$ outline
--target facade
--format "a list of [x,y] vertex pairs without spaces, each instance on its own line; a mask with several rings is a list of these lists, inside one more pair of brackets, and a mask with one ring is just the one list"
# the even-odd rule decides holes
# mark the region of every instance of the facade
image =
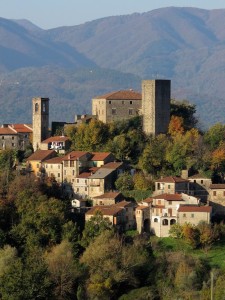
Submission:
[[171,88],[171,80],[163,80],[157,79],[155,80],[142,80],[142,104],[143,126],[143,130],[146,134],[150,134],[154,136],[163,133],[167,133],[170,120],[170,110]]
[[212,184],[210,185],[209,198],[209,203],[213,208],[213,214],[216,215],[221,216],[225,216],[225,184]]
[[68,137],[64,136],[52,136],[54,137],[49,137],[49,138],[41,142],[40,147],[41,150],[54,150],[58,152],[60,154],[65,154],[66,151],[68,151],[71,145],[70,139]]
[[154,195],[157,195],[166,193],[173,194],[178,193],[182,193],[191,194],[192,192],[190,189],[189,184],[189,180],[181,178],[181,177],[170,176],[168,177],[162,178],[155,181],[155,190]]
[[12,149],[25,150],[27,146],[31,144],[32,133],[32,129],[29,125],[25,124],[3,124],[0,128],[0,149],[4,150],[7,149]]
[[137,229],[140,233],[144,231],[150,231],[157,236],[161,237],[165,237],[169,236],[169,231],[172,225],[178,223],[178,210],[181,206],[186,205],[199,206],[199,198],[194,197],[183,193],[179,194],[171,194],[165,193],[142,201],[139,207],[137,207],[136,211]]
[[142,105],[141,94],[132,90],[123,90],[109,93],[101,96],[98,96],[92,99],[92,114],[96,116],[101,121],[105,123],[111,123],[109,122],[124,120],[140,115],[141,105]]
[[41,143],[42,141],[47,139],[48,138],[49,130],[49,98],[42,98],[38,97],[32,99],[33,125],[33,147],[34,151],[35,151],[40,148]]
[[122,194],[118,192],[108,192],[101,195],[94,197],[93,198],[93,206],[108,205],[112,205],[117,203],[121,201],[123,198]]
[[211,220],[212,212],[212,207],[210,206],[205,206],[183,205],[185,206],[180,206],[178,209],[178,223],[182,225],[182,224],[189,223],[194,224],[192,225],[197,225],[201,222],[205,222],[209,224]]
[[27,160],[27,168],[29,172],[33,172],[35,176],[40,177],[45,175],[44,161],[45,161],[57,156],[57,153],[53,150],[38,150],[32,154]]

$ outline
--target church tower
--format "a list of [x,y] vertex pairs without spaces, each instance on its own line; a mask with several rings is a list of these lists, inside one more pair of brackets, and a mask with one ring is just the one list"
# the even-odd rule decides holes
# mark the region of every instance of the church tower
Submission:
[[157,79],[155,80],[142,80],[142,103],[143,125],[143,130],[147,135],[152,134],[153,136],[157,135],[161,133],[167,133],[170,120],[170,110],[171,88],[171,80],[166,80]]
[[49,98],[43,98],[37,97],[32,99],[32,106],[33,126],[33,147],[34,151],[35,151],[40,148],[40,143],[44,140],[48,138],[49,115]]

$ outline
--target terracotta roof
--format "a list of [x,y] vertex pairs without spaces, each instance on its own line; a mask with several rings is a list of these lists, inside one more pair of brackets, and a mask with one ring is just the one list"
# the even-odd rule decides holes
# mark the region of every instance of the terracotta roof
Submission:
[[112,198],[114,199],[120,195],[122,194],[118,192],[107,192],[109,193],[105,193],[99,196],[96,196],[92,198],[95,199],[101,199],[108,198]]
[[48,158],[52,156],[57,156],[57,155],[56,151],[52,150],[37,150],[37,151],[33,153],[30,157],[28,157],[27,161],[37,160],[38,161],[43,161]]
[[184,206],[186,205],[182,206],[184,205],[180,206],[178,209],[178,212],[206,212],[211,213],[212,209],[212,207],[210,206],[194,206],[190,205]]
[[55,157],[50,159],[49,159],[44,162],[47,164],[58,164],[62,163],[62,157]]
[[149,209],[149,206],[145,206],[141,205],[143,206],[137,206],[136,210],[140,210]]
[[211,189],[225,189],[225,184],[212,184],[208,187]]
[[168,201],[183,201],[182,196],[182,194],[165,194],[167,193],[164,194],[158,195],[152,198],[155,199],[162,199]]
[[90,152],[82,151],[73,151],[69,153],[63,157],[63,160],[75,160],[80,158],[88,154]]
[[93,161],[102,161],[108,157],[108,156],[112,155],[111,152],[92,152],[91,154],[94,156],[90,159]]
[[108,163],[107,163],[101,167],[106,168],[116,169],[122,166],[123,164],[123,162],[110,162]]
[[88,215],[95,215],[93,214],[97,211],[100,211],[103,215],[104,216],[108,216],[112,215],[111,216],[115,215],[119,212],[123,210],[124,209],[113,205],[111,206],[95,206],[91,208],[88,212],[85,213]]
[[165,177],[154,181],[158,182],[173,183],[189,182],[189,180],[181,178],[182,177],[168,176],[170,177]]
[[16,135],[17,133],[15,130],[11,129],[8,127],[1,127],[0,130],[0,135]]
[[141,93],[137,92],[133,90],[119,90],[121,91],[116,91],[99,96],[98,96],[93,99],[98,99],[115,100],[141,100],[142,98],[142,97]]
[[28,125],[24,124],[11,124],[10,127],[17,131],[19,133],[31,133],[33,132],[32,127],[31,129]]
[[51,137],[41,142],[44,143],[59,142],[63,142],[68,140],[70,139],[66,136],[55,136]]
[[114,205],[118,207],[124,207],[122,208],[129,206],[134,206],[133,203],[125,200],[124,200],[122,201],[121,201],[115,204]]
[[84,172],[80,174],[75,178],[81,178],[82,179],[83,178],[87,178],[92,175],[92,172]]
[[153,198],[147,198],[142,201],[142,202],[151,203],[153,200]]

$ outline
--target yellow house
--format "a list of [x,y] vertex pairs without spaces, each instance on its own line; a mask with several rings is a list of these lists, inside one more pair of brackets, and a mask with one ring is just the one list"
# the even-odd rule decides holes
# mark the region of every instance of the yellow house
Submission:
[[57,156],[57,152],[53,150],[36,150],[27,160],[27,166],[28,170],[34,172],[34,175],[37,176],[41,176],[43,169],[44,171],[43,164],[44,161]]

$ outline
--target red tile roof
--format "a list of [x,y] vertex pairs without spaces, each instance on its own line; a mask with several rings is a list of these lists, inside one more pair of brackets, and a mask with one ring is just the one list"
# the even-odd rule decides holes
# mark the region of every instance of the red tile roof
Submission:
[[124,207],[122,208],[129,206],[133,207],[134,206],[133,203],[125,200],[121,201],[115,204],[114,205],[118,207]]
[[94,156],[90,159],[93,161],[102,161],[104,160],[109,156],[113,154],[110,152],[92,152],[91,154]]
[[80,158],[88,154],[90,152],[82,151],[73,151],[69,153],[63,157],[63,160],[75,160]]
[[152,198],[155,199],[162,199],[168,201],[183,201],[182,196],[182,194],[165,194],[167,193],[164,194],[158,195]]
[[62,157],[55,157],[50,159],[49,159],[44,162],[47,164],[58,164],[62,163]]
[[107,163],[101,167],[105,168],[116,169],[122,166],[123,164],[123,162],[108,162],[110,163]]
[[185,182],[189,182],[189,180],[181,178],[181,177],[180,177],[171,176],[167,177],[156,180],[156,182],[160,182],[164,183],[162,182],[169,183],[178,183]]
[[0,130],[0,135],[15,135],[18,133],[16,131],[8,127],[1,127]]
[[137,206],[136,210],[142,210],[149,209],[149,206],[145,206],[143,205],[141,206]]
[[87,178],[92,175],[92,172],[84,172],[80,174],[75,178],[81,178],[82,179],[83,178]]
[[57,155],[56,151],[52,150],[37,150],[37,151],[33,153],[30,157],[28,157],[27,161],[37,160],[38,161],[42,161],[46,160],[51,157],[56,156],[57,156]]
[[184,205],[180,206],[178,209],[178,212],[206,212],[211,213],[212,209],[212,207],[210,206],[190,206],[192,205],[184,206],[186,205],[182,206]]
[[93,99],[98,99],[115,100],[141,100],[142,98],[142,97],[141,93],[137,92],[133,90],[122,90],[120,91],[116,91],[99,96],[98,96]]
[[152,203],[153,199],[154,198],[147,198],[142,201],[143,202],[148,203]]
[[10,127],[17,131],[19,133],[31,133],[33,132],[32,127],[31,129],[28,125],[24,124],[11,124]]
[[59,142],[69,141],[68,140],[70,139],[66,136],[55,136],[51,137],[41,142],[44,143]]
[[100,199],[109,198],[113,198],[114,199],[120,195],[122,194],[118,192],[107,192],[109,193],[105,193],[99,196],[92,197],[95,199]]
[[86,211],[86,215],[95,215],[93,214],[97,211],[100,211],[103,215],[104,216],[113,216],[117,214],[119,212],[123,210],[123,208],[112,205],[113,206],[95,206],[91,208],[87,213]]
[[225,184],[212,184],[208,187],[211,189],[225,189]]

